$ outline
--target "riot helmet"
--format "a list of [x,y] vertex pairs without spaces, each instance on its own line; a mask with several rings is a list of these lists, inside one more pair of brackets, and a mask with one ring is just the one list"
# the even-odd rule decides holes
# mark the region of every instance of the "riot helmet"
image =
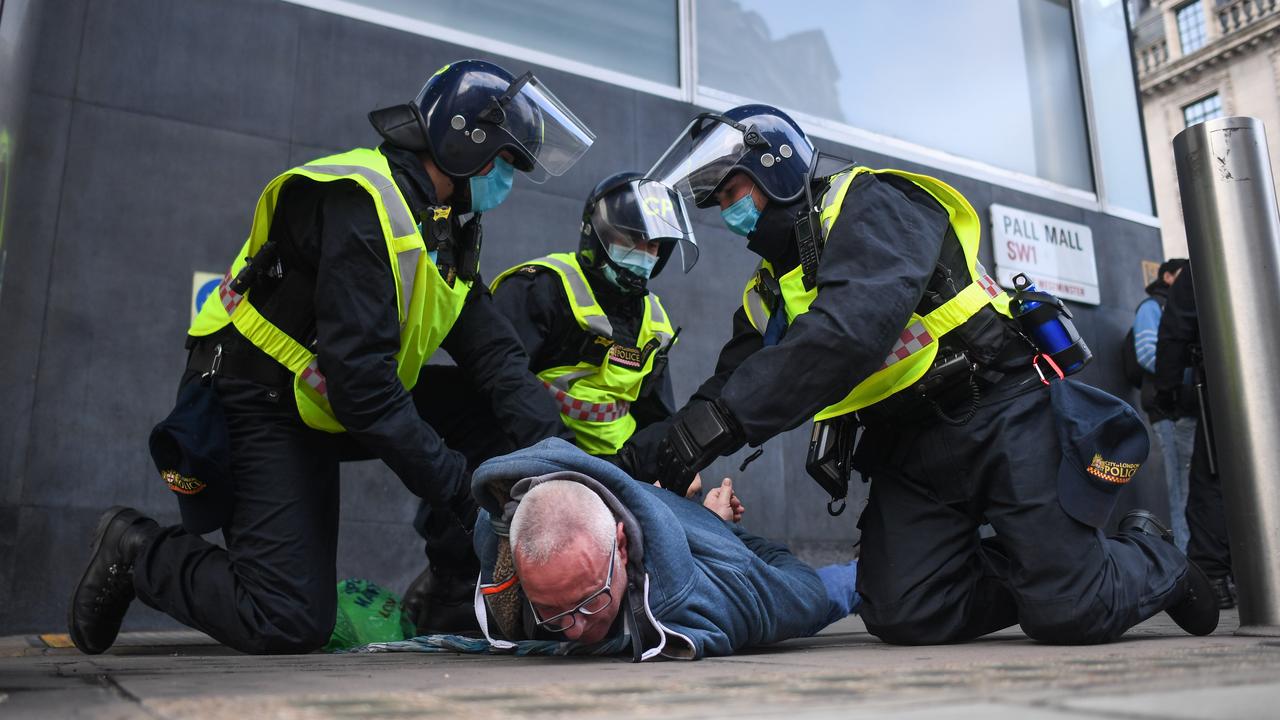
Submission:
[[715,196],[727,178],[736,172],[746,173],[771,201],[782,204],[794,202],[803,195],[816,150],[803,131],[789,116],[773,106],[755,104],[736,107],[722,114],[700,113],[685,129],[647,174],[651,178],[676,189],[690,202],[702,209],[717,203]]
[[698,255],[696,240],[681,195],[672,188],[635,172],[622,172],[609,177],[597,184],[584,203],[578,257],[583,268],[601,275],[625,292],[636,293],[643,292],[649,278],[656,277],[666,265],[678,247],[683,270],[687,273],[696,262]]
[[514,157],[513,165],[538,183],[567,171],[595,141],[594,133],[530,72],[516,78],[496,64],[479,60],[463,60],[446,65],[434,74],[411,103],[375,110],[368,115],[371,123],[388,143],[415,152],[428,152],[442,172],[457,179],[476,175],[504,149]]

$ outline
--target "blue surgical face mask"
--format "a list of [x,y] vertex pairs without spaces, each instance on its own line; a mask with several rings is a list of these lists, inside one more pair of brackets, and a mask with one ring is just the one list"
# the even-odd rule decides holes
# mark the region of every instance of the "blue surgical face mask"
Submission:
[[756,225],[761,213],[756,207],[750,192],[737,201],[721,211],[723,220],[731,231],[742,236],[748,236]]
[[609,245],[608,250],[609,257],[619,266],[644,279],[649,278],[658,260],[657,256],[640,250],[627,248],[617,245]]
[[472,176],[469,180],[471,196],[471,212],[481,213],[495,208],[506,199],[513,185],[514,173],[514,167],[503,158],[499,156],[494,158],[492,169],[484,175]]

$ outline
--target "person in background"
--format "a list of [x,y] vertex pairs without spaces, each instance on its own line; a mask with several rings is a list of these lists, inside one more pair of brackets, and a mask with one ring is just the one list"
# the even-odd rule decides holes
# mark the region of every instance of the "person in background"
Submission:
[[[1210,398],[1206,392],[1197,392],[1195,399],[1200,411],[1200,431],[1196,433],[1190,466],[1186,512],[1186,520],[1189,530],[1188,557],[1207,574],[1219,609],[1234,607],[1236,601],[1232,577],[1229,536],[1222,496],[1221,480],[1216,470],[1216,459],[1212,445],[1213,429],[1208,421]],[[1158,332],[1155,386],[1155,404],[1166,414],[1175,413],[1182,402],[1181,395],[1195,391],[1197,385],[1203,385],[1204,374],[1193,272],[1189,265],[1171,285]],[[1193,373],[1193,384],[1188,385],[1186,378],[1189,371]]]
[[1177,547],[1186,552],[1189,532],[1185,516],[1188,487],[1188,475],[1197,424],[1194,392],[1185,387],[1171,413],[1167,414],[1155,403],[1156,389],[1155,375],[1158,331],[1170,287],[1189,262],[1185,259],[1169,259],[1160,266],[1157,277],[1146,288],[1147,297],[1138,305],[1133,326],[1133,351],[1139,371],[1138,377],[1141,388],[1141,403],[1157,439],[1163,456],[1169,502],[1169,516]]

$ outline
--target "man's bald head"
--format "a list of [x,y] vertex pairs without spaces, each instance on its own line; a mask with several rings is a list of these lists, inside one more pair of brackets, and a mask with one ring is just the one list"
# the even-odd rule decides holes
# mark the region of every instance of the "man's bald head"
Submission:
[[510,539],[514,556],[530,564],[544,564],[568,544],[585,541],[592,544],[602,558],[611,549],[616,525],[612,514],[601,498],[589,488],[579,483],[565,480],[551,480],[534,486],[521,500],[510,526]]

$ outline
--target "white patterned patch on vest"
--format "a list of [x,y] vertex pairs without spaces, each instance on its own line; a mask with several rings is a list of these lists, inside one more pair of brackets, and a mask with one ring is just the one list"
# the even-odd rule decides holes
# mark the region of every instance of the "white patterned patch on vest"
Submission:
[[933,338],[921,322],[917,321],[909,326],[903,331],[880,369],[885,369],[919,351],[933,342]]
[[622,401],[615,403],[591,403],[571,397],[564,391],[544,381],[544,384],[552,394],[556,401],[562,414],[571,419],[590,422],[612,422],[627,415],[629,411],[629,403]]
[[325,377],[318,368],[318,361],[314,360],[301,372],[301,379],[316,392],[323,397],[327,397],[327,385]]
[[244,296],[231,290],[229,286],[232,280],[230,272],[228,271],[218,289],[220,300],[228,316],[232,315],[242,300]]
[[1001,291],[994,280],[989,275],[983,274],[979,277],[979,283],[991,298],[995,298],[999,296]]

